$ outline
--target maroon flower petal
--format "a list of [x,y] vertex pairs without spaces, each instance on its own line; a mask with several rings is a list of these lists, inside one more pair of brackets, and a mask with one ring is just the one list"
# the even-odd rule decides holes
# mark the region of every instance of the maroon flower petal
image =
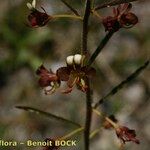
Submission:
[[28,16],[28,20],[31,26],[34,27],[41,27],[47,24],[50,19],[50,16],[45,12],[41,12],[35,9],[34,8]]
[[102,21],[103,24],[105,28],[105,31],[113,31],[111,30],[115,31],[118,31],[120,29],[120,25],[118,21],[117,22],[117,17],[107,16],[109,17],[104,18]]
[[69,76],[71,71],[68,67],[62,67],[58,69],[56,73],[60,80],[63,81],[68,81],[69,80]]
[[58,78],[56,74],[52,73],[52,70],[51,72],[46,69],[42,64],[38,69],[37,68],[36,74],[40,76],[39,83],[40,86],[43,87],[49,86],[51,83],[52,82],[59,82]]
[[37,69],[36,73],[37,75],[46,74],[50,72],[42,65]]
[[41,76],[41,78],[39,80],[39,84],[41,87],[45,87],[50,85],[51,81],[49,78],[49,76]]
[[135,130],[129,129],[128,127],[122,126],[117,129],[116,130],[117,137],[123,141],[123,143],[132,141],[133,142],[137,143],[135,144],[140,144],[140,142],[136,137],[136,135]]

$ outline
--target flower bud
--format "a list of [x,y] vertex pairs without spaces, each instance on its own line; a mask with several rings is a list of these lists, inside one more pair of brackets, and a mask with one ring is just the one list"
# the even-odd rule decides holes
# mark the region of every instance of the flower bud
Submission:
[[83,57],[81,56],[83,55],[77,54],[75,55],[74,56],[74,63],[77,65],[81,65]]
[[121,16],[120,21],[120,22],[123,26],[124,27],[130,27],[131,25],[131,27],[138,23],[138,19],[136,15],[135,14],[130,12],[130,13],[125,14]]
[[66,59],[67,66],[68,65],[70,65],[68,66],[73,65],[74,56],[72,54],[70,57],[69,55]]
[[32,5],[35,9],[36,4],[36,0],[33,0],[32,3]]
[[36,0],[33,0],[32,3],[31,5],[31,3],[27,3],[27,6],[30,10],[35,9],[36,4]]
[[27,7],[31,10],[33,9],[33,6],[29,3],[27,3]]

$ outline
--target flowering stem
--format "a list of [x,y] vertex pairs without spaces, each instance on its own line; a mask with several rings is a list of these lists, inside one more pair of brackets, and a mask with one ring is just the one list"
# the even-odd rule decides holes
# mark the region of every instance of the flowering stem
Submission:
[[[91,107],[92,100],[92,96],[90,86],[90,82],[88,78],[86,81],[88,88],[87,92],[86,93],[86,118],[85,122],[84,137],[84,142],[85,150],[89,150],[90,142],[90,129],[91,125],[92,113],[92,105]],[[82,40],[82,48],[81,53],[85,55],[86,55],[88,51],[87,47],[88,35],[88,24],[90,15],[91,5],[91,0],[86,0],[86,5],[85,12],[83,20],[83,25]]]
[[111,31],[107,33],[103,40],[102,40],[97,48],[92,55],[88,63],[88,67],[89,66],[94,62],[96,58],[102,50],[107,43],[114,33],[115,32]]
[[75,9],[69,4],[64,0],[60,0],[73,12],[76,16],[80,16],[76,9]]
[[50,17],[57,18],[67,18],[76,19],[83,20],[83,18],[79,16],[71,15],[64,14],[60,15],[54,15]]

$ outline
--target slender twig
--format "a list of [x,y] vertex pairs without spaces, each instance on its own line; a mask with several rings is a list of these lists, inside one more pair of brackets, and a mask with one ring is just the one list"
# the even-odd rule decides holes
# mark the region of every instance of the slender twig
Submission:
[[78,133],[84,130],[84,127],[79,127],[81,128],[78,128],[74,130],[66,135],[58,139],[60,140],[64,140],[68,139]]
[[26,111],[33,112],[47,117],[61,121],[69,123],[79,127],[81,127],[81,125],[77,123],[72,121],[59,116],[46,112],[32,107],[22,106],[16,106],[16,108],[25,110]]
[[[138,1],[136,0],[111,0],[107,2],[105,2],[95,7],[95,10],[98,10],[102,8],[113,6],[124,3],[130,3],[128,2]],[[139,0],[139,1],[140,1],[141,0]]]
[[91,110],[99,116],[104,118],[105,120],[106,121],[110,123],[114,128],[118,128],[118,124],[112,120],[103,113],[95,109],[93,109]]
[[73,13],[78,16],[80,16],[77,10],[75,9],[69,4],[64,0],[61,0]]
[[99,18],[99,21],[103,22],[102,21],[103,17],[99,15],[99,14],[96,10],[92,9],[91,12],[93,15]]
[[[88,89],[86,93],[86,116],[85,125],[84,136],[84,140],[85,150],[89,150],[90,142],[90,129],[91,125],[92,113],[92,105],[91,107],[92,99],[92,95],[90,86],[90,82],[88,78],[86,81],[88,88]],[[88,24],[90,15],[91,7],[91,0],[86,0],[86,5],[85,12],[83,20],[83,24],[82,41],[82,46],[81,53],[85,55],[86,55],[88,51],[87,47],[88,35]]]
[[66,14],[63,14],[59,15],[54,15],[50,17],[57,18],[67,18],[76,19],[83,20],[83,18],[79,16]]
[[90,133],[90,139],[94,138],[103,128],[102,126],[96,129]]
[[87,44],[88,30],[88,23],[90,15],[91,3],[91,2],[92,1],[88,0],[86,2],[86,7],[84,16],[83,21],[83,26],[82,41],[82,53],[85,54],[87,53]]
[[115,87],[103,97],[94,105],[94,108],[96,108],[101,104],[105,101],[103,100],[105,100],[109,97],[114,95],[120,90],[127,84],[131,81],[135,79],[149,64],[149,61],[147,61],[144,63],[145,64],[141,66],[134,72],[124,80]]
[[107,43],[114,33],[115,32],[111,31],[109,32],[108,32],[104,38],[100,43],[99,45],[94,52],[91,57],[88,63],[88,66],[90,66],[94,61],[99,54]]

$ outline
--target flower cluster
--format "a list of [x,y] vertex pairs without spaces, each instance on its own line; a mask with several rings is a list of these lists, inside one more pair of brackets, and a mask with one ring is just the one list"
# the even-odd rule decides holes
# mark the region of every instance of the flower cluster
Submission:
[[113,30],[115,32],[119,30],[121,28],[130,28],[134,26],[134,25],[138,23],[138,19],[136,15],[134,13],[130,12],[131,8],[132,8],[132,4],[131,3],[128,3],[120,5],[116,8],[113,8],[113,16],[109,16],[104,18],[103,21],[102,21],[105,28],[105,31],[111,31]]
[[41,27],[47,24],[49,21],[49,20],[53,19],[51,18],[53,17],[48,15],[43,7],[40,8],[42,8],[44,12],[42,12],[38,11],[35,7],[36,7],[36,0],[33,0],[32,3],[27,3],[27,6],[31,12],[30,13],[28,16],[29,26],[34,27]]
[[66,58],[66,62],[67,66],[63,67],[57,69],[56,73],[54,73],[50,70],[49,72],[43,65],[40,66],[36,72],[36,74],[40,76],[39,83],[39,85],[45,89],[45,93],[47,94],[51,94],[54,93],[57,88],[60,87],[61,81],[63,81],[67,82],[68,89],[61,91],[64,93],[70,93],[75,85],[77,86],[77,88],[83,92],[86,92],[88,88],[87,84],[86,83],[87,78],[92,78],[96,73],[95,69],[84,65],[85,56],[78,54],[75,55],[69,56]]

